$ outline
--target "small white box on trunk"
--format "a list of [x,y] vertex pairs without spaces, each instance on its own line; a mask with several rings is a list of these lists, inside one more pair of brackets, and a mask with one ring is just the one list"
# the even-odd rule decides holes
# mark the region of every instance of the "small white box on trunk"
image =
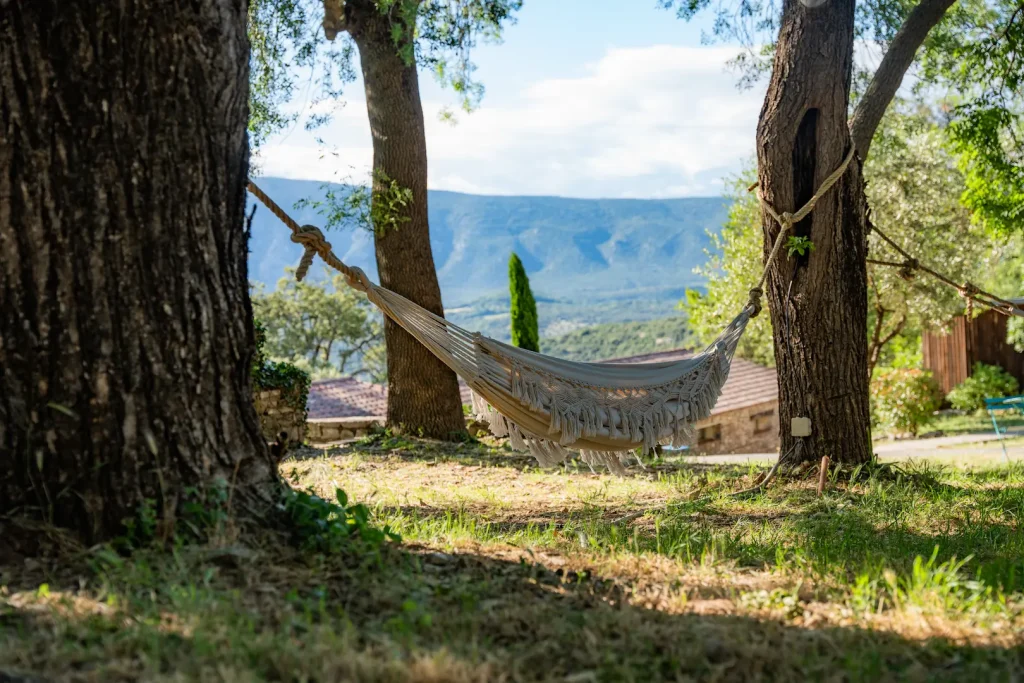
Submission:
[[795,437],[806,437],[811,435],[811,420],[807,417],[794,417],[791,421],[791,434]]

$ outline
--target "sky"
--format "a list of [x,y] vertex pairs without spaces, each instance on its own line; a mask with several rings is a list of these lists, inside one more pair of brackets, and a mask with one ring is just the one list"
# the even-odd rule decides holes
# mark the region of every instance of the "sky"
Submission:
[[[501,45],[480,44],[473,54],[477,77],[487,89],[480,106],[470,114],[459,110],[454,94],[441,88],[430,74],[421,73],[420,85],[426,120],[429,188],[478,194],[547,195],[593,198],[654,198],[721,195],[725,181],[753,159],[755,130],[766,82],[744,91],[737,88],[738,75],[725,64],[740,51],[737,46],[703,43],[701,34],[710,30],[712,17],[707,14],[688,24],[656,6],[656,0],[525,0],[516,24],[507,28]],[[256,160],[263,175],[303,179],[347,181],[369,177],[371,142],[361,81],[346,87],[346,104],[328,126],[311,133],[298,124],[267,140]],[[438,118],[443,108],[455,109],[455,125]],[[299,90],[293,106],[308,107],[305,93]],[[316,136],[325,140],[329,154],[317,143]]]

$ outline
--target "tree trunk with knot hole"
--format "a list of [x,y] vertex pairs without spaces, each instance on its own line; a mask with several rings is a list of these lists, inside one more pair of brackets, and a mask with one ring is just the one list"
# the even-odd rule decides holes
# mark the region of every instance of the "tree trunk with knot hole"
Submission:
[[[810,238],[814,246],[809,254],[789,257],[785,248],[768,276],[767,298],[772,320],[779,382],[782,454],[788,452],[797,442],[790,434],[791,417],[810,417],[813,435],[806,438],[800,459],[815,461],[826,455],[834,462],[846,464],[863,463],[871,458],[866,331],[867,307],[865,200],[859,160],[855,158],[839,181],[821,199],[812,213],[792,229],[795,235]],[[840,166],[851,145],[847,121],[853,58],[855,0],[831,0],[811,9],[799,0],[785,0],[772,75],[757,131],[760,193],[779,212],[795,212],[811,198],[827,176]],[[765,210],[762,214],[766,254],[780,228]]]
[[[392,22],[402,19],[382,14],[372,0],[353,0],[344,4],[347,27],[359,50],[373,144],[374,192],[374,213],[390,213],[396,224],[376,227],[375,243],[378,271],[382,285],[441,317],[444,313],[429,237],[427,194],[427,158],[424,123],[416,65],[400,57],[392,32]],[[466,431],[457,379],[449,368],[397,324],[385,320],[388,384],[388,424],[396,429],[442,439],[462,438]],[[403,206],[385,207],[392,180],[402,189],[412,190],[412,201]]]
[[86,543],[112,538],[148,501],[154,504],[167,532],[188,487],[204,491],[218,479],[233,486],[234,512],[266,505],[278,489],[279,481],[253,407],[248,371],[255,346],[247,280],[244,192],[248,166],[247,123],[248,50],[245,0],[199,0],[183,3],[12,0],[0,12],[0,442],[0,513],[34,514],[77,532]]

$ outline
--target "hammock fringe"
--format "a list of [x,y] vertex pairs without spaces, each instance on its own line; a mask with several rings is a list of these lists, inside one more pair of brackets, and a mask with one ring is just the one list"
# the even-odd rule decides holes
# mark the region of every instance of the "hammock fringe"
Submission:
[[[472,410],[475,418],[488,423],[495,436],[508,437],[512,448],[530,451],[542,466],[553,466],[573,456],[574,445],[582,460],[591,466],[602,465],[623,473],[625,461],[651,453],[659,444],[677,447],[692,443],[695,423],[709,417],[727,380],[737,342],[750,316],[746,308],[713,345],[693,359],[669,366],[671,378],[661,384],[627,388],[588,385],[579,380],[589,364],[565,364],[578,372],[577,376],[557,376],[541,371],[514,357],[506,358],[508,370],[508,392],[523,408],[532,412],[547,428],[545,433],[531,432],[519,424],[508,409],[500,411],[475,389],[473,382],[466,378],[472,389]],[[498,343],[478,337],[475,341],[489,358],[503,357]],[[615,447],[599,449],[578,446],[579,442],[603,439],[621,443]],[[622,365],[623,370],[641,367]]]

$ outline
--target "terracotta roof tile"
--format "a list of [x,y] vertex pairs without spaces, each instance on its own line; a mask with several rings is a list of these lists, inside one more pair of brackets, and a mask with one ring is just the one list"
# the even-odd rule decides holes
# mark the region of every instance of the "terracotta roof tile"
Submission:
[[[387,391],[385,386],[368,383],[354,378],[341,378],[313,382],[310,388],[308,404],[309,419],[366,416],[384,416],[387,411]],[[720,398],[711,414],[716,415],[778,399],[776,371],[742,359],[734,359],[730,373]],[[687,359],[695,354],[691,350],[676,350],[604,361],[624,364],[666,362]],[[470,403],[470,389],[460,379],[459,384],[463,403]]]
[[369,383],[350,377],[313,381],[310,387],[307,405],[308,418],[313,419],[366,416],[382,416],[387,414],[387,391],[385,386]]

